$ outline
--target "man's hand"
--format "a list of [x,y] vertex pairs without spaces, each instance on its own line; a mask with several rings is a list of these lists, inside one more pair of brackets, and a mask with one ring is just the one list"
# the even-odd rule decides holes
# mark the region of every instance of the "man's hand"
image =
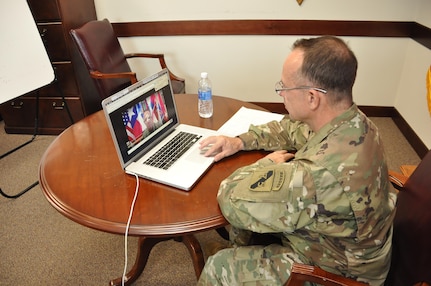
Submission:
[[271,153],[266,156],[265,157],[271,160],[275,163],[281,163],[286,162],[294,158],[295,157],[294,154],[287,152],[289,151],[283,150],[279,150]]
[[211,136],[202,140],[199,148],[204,152],[204,156],[214,156],[214,161],[218,161],[226,157],[234,154],[239,151],[244,149],[243,143],[241,139],[237,137],[231,137],[225,136],[219,135],[221,136]]

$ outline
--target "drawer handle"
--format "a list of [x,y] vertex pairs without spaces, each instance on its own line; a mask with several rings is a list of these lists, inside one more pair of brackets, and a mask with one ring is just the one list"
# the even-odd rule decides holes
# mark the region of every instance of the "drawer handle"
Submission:
[[17,109],[21,109],[23,107],[23,103],[21,100],[17,105],[15,102],[11,102],[11,104],[12,108]]
[[59,110],[63,110],[65,105],[64,101],[63,103],[62,101],[61,105],[57,105],[56,102],[52,102],[54,103],[52,105],[54,109]]
[[43,28],[40,33],[40,34],[42,38],[46,36],[48,30],[45,28]]
[[47,37],[47,32],[49,31],[45,28],[44,27],[40,33],[41,38],[43,43],[46,44],[47,44],[47,40],[48,41],[46,37]]

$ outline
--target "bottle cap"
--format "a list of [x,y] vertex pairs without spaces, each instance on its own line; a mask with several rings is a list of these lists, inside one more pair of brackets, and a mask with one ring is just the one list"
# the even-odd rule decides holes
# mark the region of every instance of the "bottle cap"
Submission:
[[201,72],[201,78],[207,78],[208,77],[208,73],[206,72]]

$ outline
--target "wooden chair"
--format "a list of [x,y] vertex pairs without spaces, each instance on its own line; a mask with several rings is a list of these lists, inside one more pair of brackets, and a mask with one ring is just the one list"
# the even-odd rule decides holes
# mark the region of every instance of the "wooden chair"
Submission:
[[294,263],[292,268],[290,277],[288,281],[285,285],[292,286],[303,286],[305,282],[311,282],[316,283],[321,285],[334,286],[364,286],[369,285],[348,278],[328,272],[316,266],[305,265],[305,264]]
[[[393,247],[391,265],[385,284],[389,286],[408,286],[431,285],[431,245],[430,241],[431,235],[431,152],[430,150],[406,181],[404,182],[401,176],[394,176],[398,178],[397,187],[399,190],[397,204],[397,210],[394,222]],[[323,285],[333,286],[348,285],[366,285],[350,279],[324,271],[318,267],[294,263],[291,276],[284,286],[297,286],[302,285],[306,281],[313,282]],[[391,180],[394,185],[393,177],[394,173],[391,173]]]
[[[107,97],[137,81],[136,73],[131,71],[127,59],[134,58],[147,58],[158,59],[162,68],[167,68],[166,62],[163,54],[138,53],[124,54],[117,37],[110,22],[106,19],[99,21],[95,20],[87,23],[77,29],[70,30],[70,34],[90,74],[102,100]],[[170,71],[169,71],[174,93],[185,93],[185,80],[176,76]]]

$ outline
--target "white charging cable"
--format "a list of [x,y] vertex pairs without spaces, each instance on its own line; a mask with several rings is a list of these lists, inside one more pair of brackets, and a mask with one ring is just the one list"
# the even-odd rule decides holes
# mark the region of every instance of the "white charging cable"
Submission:
[[127,269],[128,259],[128,234],[131,220],[134,208],[135,203],[137,198],[139,187],[139,179],[137,175],[135,174],[131,174],[135,176],[136,180],[136,186],[135,193],[131,206],[127,223],[125,233],[125,240],[124,244],[125,250],[124,248],[125,255],[124,268],[122,278],[122,286],[124,286],[125,282],[125,278]]

